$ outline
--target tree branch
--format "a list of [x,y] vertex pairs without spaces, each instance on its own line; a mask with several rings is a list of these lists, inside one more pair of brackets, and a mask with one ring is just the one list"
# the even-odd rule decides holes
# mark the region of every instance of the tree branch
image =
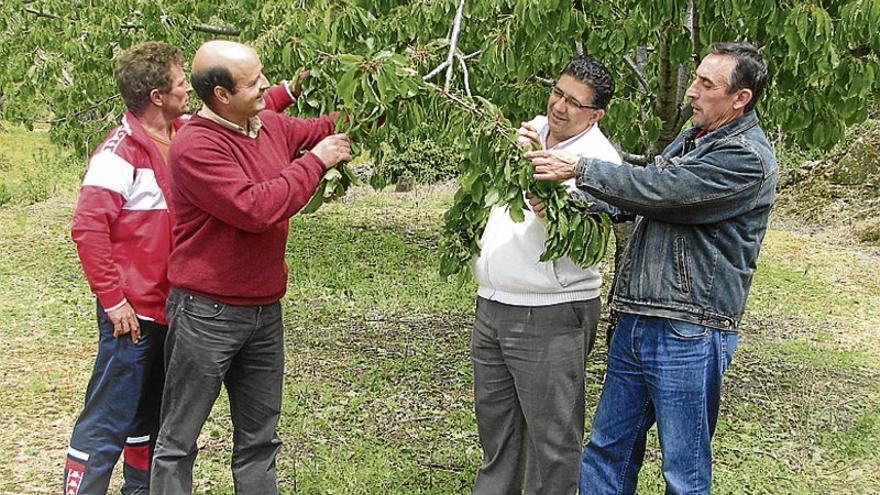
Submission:
[[[622,159],[626,162],[631,164],[644,166],[650,163],[653,160],[647,155],[642,155],[629,153],[622,150],[618,149],[618,153],[620,154]],[[614,144],[615,148],[620,148],[615,142]]]
[[460,28],[463,15],[465,0],[460,0],[456,13],[450,37],[450,44],[449,53],[447,57],[447,67],[445,83],[446,88],[450,87],[452,79],[453,67],[453,63],[457,46],[458,39],[460,34]]
[[471,53],[472,54],[463,55],[463,59],[465,60],[469,60],[481,54],[483,50],[481,49],[476,51]]
[[630,68],[635,74],[639,80],[641,93],[644,95],[651,96],[649,84],[643,72],[629,56],[625,56],[624,59],[627,64]]
[[703,45],[700,37],[701,33],[699,18],[699,13],[697,10],[694,0],[689,0],[688,7],[688,21],[687,26],[690,32],[693,50],[694,62],[698,64],[700,60],[699,59],[703,51]]
[[532,76],[533,79],[538,82],[545,86],[550,87],[554,86],[556,81],[552,79],[546,78],[540,76],[536,74]]
[[61,17],[56,15],[47,13],[32,7],[25,7],[25,11],[36,16],[51,19],[60,19]]
[[456,57],[458,58],[463,74],[463,79],[464,83],[465,91],[468,97],[472,97],[469,80],[469,73],[466,62],[463,55],[459,52],[456,52]]
[[192,26],[192,29],[195,31],[207,33],[212,34],[232,36],[237,36],[240,34],[240,30],[236,28],[227,26],[214,25],[206,24],[197,24]]
[[441,72],[441,71],[449,66],[449,62],[447,61],[442,62],[442,63],[425,75],[424,75],[422,80],[427,81],[431,79]]
[[[433,69],[422,78],[425,82],[433,78],[449,65],[449,60],[443,62],[439,65]],[[470,54],[464,55],[461,57],[466,61],[478,56],[482,53],[482,50],[478,50]]]
[[[192,30],[211,34],[233,36],[239,36],[240,30],[234,27],[206,24],[197,24],[192,26]],[[51,19],[62,19],[62,17],[57,15],[48,13],[33,7],[25,7],[25,12],[41,17]],[[135,30],[144,28],[143,26],[131,23],[124,23],[119,26],[123,29],[131,29]]]
[[[52,125],[75,119],[80,120],[86,115],[99,109],[103,105],[122,96],[118,93],[97,102],[84,109],[79,110],[71,115],[43,121],[35,121],[40,123],[44,123]],[[94,118],[89,120],[95,120]]]
[[690,67],[684,64],[683,64],[678,67],[676,86],[676,102],[682,102],[690,82],[691,72]]

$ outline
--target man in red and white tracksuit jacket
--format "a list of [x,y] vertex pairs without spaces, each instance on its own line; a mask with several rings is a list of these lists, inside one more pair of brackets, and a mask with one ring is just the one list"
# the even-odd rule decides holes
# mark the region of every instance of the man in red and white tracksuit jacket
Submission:
[[[90,159],[72,221],[72,234],[86,278],[97,299],[97,316],[100,333],[98,350],[83,409],[75,425],[67,455],[63,494],[106,494],[112,470],[122,450],[125,454],[123,494],[148,494],[151,457],[158,428],[161,397],[164,380],[163,349],[166,333],[165,306],[170,288],[167,272],[171,243],[172,212],[167,202],[171,177],[166,163],[168,147],[177,130],[188,122],[188,94],[191,89],[182,71],[180,51],[166,43],[148,42],[134,46],[120,57],[116,80],[128,110],[121,122],[97,148]],[[279,111],[293,103],[290,87],[276,86],[266,93],[267,108]]]

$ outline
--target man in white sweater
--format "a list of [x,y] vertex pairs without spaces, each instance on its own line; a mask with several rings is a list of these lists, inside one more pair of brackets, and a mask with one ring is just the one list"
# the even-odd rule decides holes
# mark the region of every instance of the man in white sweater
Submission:
[[[584,425],[584,361],[594,342],[601,306],[599,298],[602,280],[599,265],[582,270],[566,257],[548,262],[539,261],[545,242],[544,222],[531,211],[525,211],[525,221],[517,223],[511,219],[507,207],[495,207],[491,213],[481,241],[481,255],[474,260],[474,272],[479,283],[476,316],[471,353],[474,366],[475,410],[484,457],[472,490],[475,495],[522,493],[531,494],[574,494],[577,489]],[[546,113],[523,125],[521,141],[525,147],[536,141],[543,149],[555,149],[621,163],[617,152],[598,127],[614,91],[614,83],[606,68],[592,57],[578,56],[569,64],[550,91]],[[574,191],[574,181],[567,186]]]

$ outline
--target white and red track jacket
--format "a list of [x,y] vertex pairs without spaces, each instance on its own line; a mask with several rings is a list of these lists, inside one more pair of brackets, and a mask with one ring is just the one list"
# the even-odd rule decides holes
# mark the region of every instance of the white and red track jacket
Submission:
[[[104,309],[110,311],[129,301],[139,318],[165,324],[165,305],[170,289],[167,273],[171,244],[172,213],[165,198],[170,194],[170,170],[156,147],[134,114],[127,112],[120,123],[96,149],[90,158],[73,217],[71,231],[83,269],[91,289]],[[293,99],[286,85],[277,85],[264,94],[267,108],[280,112],[292,103]],[[188,115],[173,122],[177,130],[187,122]]]
[[[165,198],[170,192],[170,171],[160,153],[135,116],[129,112],[124,115],[121,122],[97,148],[91,156],[74,213],[71,230],[82,266],[92,290],[105,310],[113,310],[128,300],[140,318],[165,323],[165,304],[170,288],[167,276],[167,263],[171,247],[171,215]],[[185,121],[178,118],[174,124],[178,129]]]

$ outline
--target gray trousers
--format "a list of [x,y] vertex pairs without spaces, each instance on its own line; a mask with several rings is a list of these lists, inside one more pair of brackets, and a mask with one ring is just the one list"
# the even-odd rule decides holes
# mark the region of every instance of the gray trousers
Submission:
[[263,306],[237,306],[227,304],[173,288],[166,309],[169,326],[165,347],[166,376],[161,413],[161,423],[154,454],[151,477],[151,493],[175,495],[192,493],[192,470],[197,452],[197,438],[220,392],[221,383],[225,384],[229,397],[233,428],[233,447],[232,468],[235,494],[273,495],[278,493],[275,465],[275,457],[282,443],[275,432],[280,413],[284,363],[283,332],[280,303]]
[[473,488],[474,495],[521,495],[525,476],[525,493],[531,495],[570,495],[576,493],[584,429],[584,361],[594,342],[601,306],[599,299],[537,307],[512,306],[478,298],[475,325],[472,338],[471,355],[474,367],[475,410],[483,457]]

